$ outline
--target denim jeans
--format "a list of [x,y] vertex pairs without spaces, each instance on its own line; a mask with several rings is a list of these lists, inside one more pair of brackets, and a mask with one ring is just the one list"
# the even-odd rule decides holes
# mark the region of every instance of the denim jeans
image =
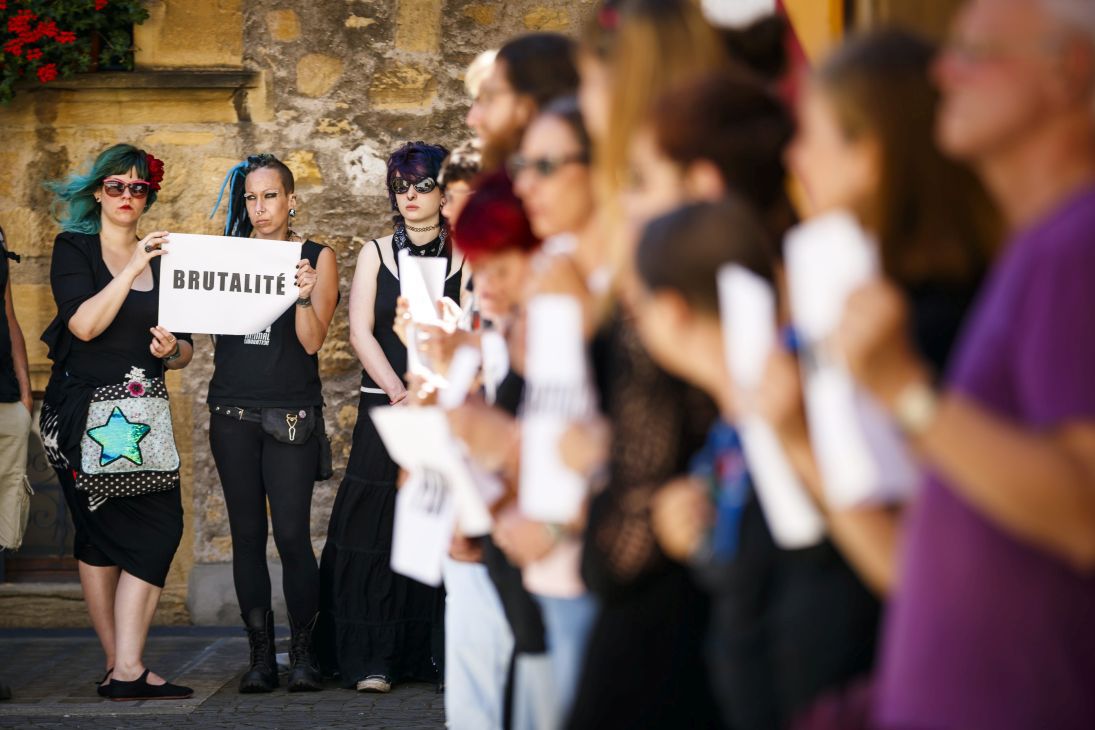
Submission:
[[446,557],[443,574],[446,591],[445,635],[445,710],[447,727],[456,730],[493,730],[502,728],[504,695],[509,665],[513,649],[513,638],[496,591],[483,564],[454,561]]
[[565,722],[575,697],[585,655],[585,651],[590,631],[597,614],[597,603],[591,594],[587,593],[575,598],[559,598],[540,595],[535,596],[541,608],[546,631],[546,641],[551,664],[555,696],[559,714],[559,725]]

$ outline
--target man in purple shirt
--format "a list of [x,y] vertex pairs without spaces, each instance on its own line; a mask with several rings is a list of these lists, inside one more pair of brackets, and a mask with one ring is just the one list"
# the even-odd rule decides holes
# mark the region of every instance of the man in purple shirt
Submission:
[[1091,0],[971,0],[958,18],[955,34],[935,69],[943,94],[937,137],[948,152],[975,165],[1008,221],[1011,234],[968,320],[942,394],[933,393],[926,367],[908,342],[905,305],[892,285],[878,281],[865,287],[850,300],[838,338],[855,376],[888,406],[930,474],[905,523],[900,579],[887,616],[873,716],[878,727],[897,730],[1044,728],[1095,728],[1095,2]]

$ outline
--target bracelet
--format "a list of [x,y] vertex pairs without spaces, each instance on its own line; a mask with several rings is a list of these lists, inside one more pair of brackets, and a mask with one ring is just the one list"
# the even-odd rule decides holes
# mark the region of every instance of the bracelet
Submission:
[[898,395],[893,411],[895,419],[900,429],[907,437],[914,438],[920,437],[931,427],[938,409],[938,399],[932,387],[926,383],[917,382],[905,386]]
[[565,530],[563,525],[556,523],[543,523],[544,529],[554,544],[558,542],[565,536]]
[[301,297],[296,301],[296,305],[304,308],[311,307],[311,301],[310,297]]
[[176,342],[174,351],[170,354],[162,358],[163,363],[168,363],[173,361],[181,357],[181,348],[177,340]]

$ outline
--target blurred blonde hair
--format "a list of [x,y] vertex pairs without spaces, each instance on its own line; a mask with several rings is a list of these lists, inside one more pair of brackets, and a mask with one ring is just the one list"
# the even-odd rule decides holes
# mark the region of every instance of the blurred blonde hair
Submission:
[[598,151],[597,165],[617,191],[627,171],[628,150],[632,137],[645,123],[656,99],[663,93],[699,74],[729,62],[725,45],[718,33],[706,19],[696,0],[625,0],[619,3],[607,3],[605,7],[615,9],[617,21],[614,27],[604,28],[604,11],[599,12],[587,30],[585,48],[591,50],[607,64],[612,75],[613,91],[609,106],[609,134]]
[[648,121],[655,102],[663,93],[702,73],[729,63],[726,47],[717,31],[706,19],[697,0],[609,0],[597,11],[587,24],[583,37],[582,49],[607,65],[612,79],[612,96],[609,102],[608,134],[595,145],[593,156],[601,226],[608,249],[608,262],[617,285],[632,264],[626,238],[622,232],[619,196],[627,179],[629,150],[633,137]]
[[466,70],[464,77],[465,88],[468,95],[473,100],[477,98],[480,85],[485,79],[490,68],[494,61],[497,54],[497,49],[490,49],[480,53],[469,65]]

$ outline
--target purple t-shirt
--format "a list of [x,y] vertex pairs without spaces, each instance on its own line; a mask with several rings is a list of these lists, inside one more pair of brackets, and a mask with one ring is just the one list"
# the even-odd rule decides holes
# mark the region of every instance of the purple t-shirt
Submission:
[[[901,578],[886,619],[875,710],[879,727],[906,730],[957,728],[976,730],[1095,728],[1095,574],[1078,572],[1060,558],[1011,535],[976,510],[940,478],[930,477],[908,518]],[[949,385],[997,415],[1035,430],[1048,430],[1071,421],[1095,422],[1095,186],[1074,195],[1055,212],[1013,239],[992,273],[964,331],[949,376]]]

